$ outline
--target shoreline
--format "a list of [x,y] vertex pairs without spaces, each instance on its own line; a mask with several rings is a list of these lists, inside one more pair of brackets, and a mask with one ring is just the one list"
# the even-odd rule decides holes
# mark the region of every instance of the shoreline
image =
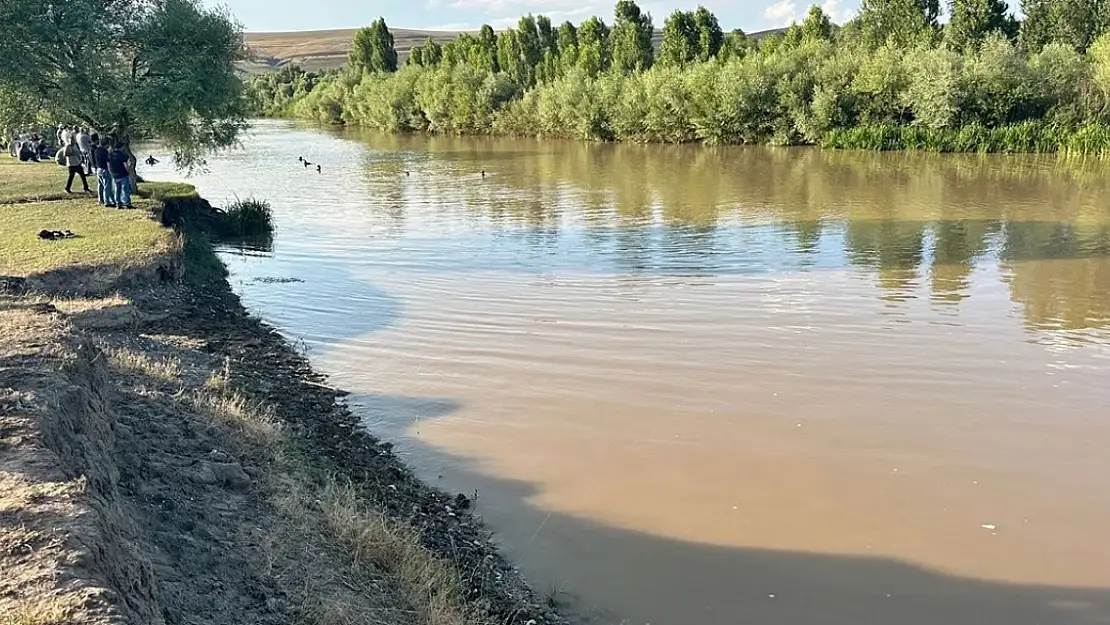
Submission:
[[481,132],[438,132],[430,130],[395,130],[352,121],[327,121],[294,114],[269,114],[256,112],[253,118],[297,122],[330,129],[352,128],[400,136],[451,137],[574,141],[588,144],[668,146],[693,146],[707,148],[734,147],[756,147],[790,149],[812,149],[838,152],[899,153],[915,153],[957,155],[1051,156],[1061,159],[1106,159],[1110,153],[1110,125],[1093,123],[1069,129],[1063,129],[1040,121],[1026,122],[995,127],[969,126],[952,129],[937,130],[909,125],[874,124],[833,131],[820,141],[803,141],[780,143],[769,141],[747,142],[715,142],[699,139],[676,141],[612,137],[604,138],[584,138],[565,135],[496,130]]
[[0,541],[0,567],[15,572],[1,587],[0,613],[15,615],[12,623],[88,622],[213,623],[285,622],[296,617],[311,623],[356,622],[340,618],[345,607],[386,622],[467,625],[480,623],[554,625],[566,622],[500,553],[492,533],[469,511],[470,500],[426,485],[392,451],[392,445],[373,436],[343,402],[344,392],[333,388],[277,330],[246,312],[205,236],[188,228],[196,217],[180,207],[156,215],[178,225],[180,247],[139,267],[59,269],[25,279],[0,279],[0,373],[0,463],[16,480],[0,498],[0,527],[22,527],[27,535]]

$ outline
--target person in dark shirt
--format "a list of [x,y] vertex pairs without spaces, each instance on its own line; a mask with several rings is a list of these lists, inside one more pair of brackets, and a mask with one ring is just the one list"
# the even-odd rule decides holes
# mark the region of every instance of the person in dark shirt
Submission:
[[112,208],[116,207],[115,181],[110,169],[109,157],[110,153],[108,149],[110,142],[105,138],[100,140],[93,153],[93,162],[97,175],[99,204]]
[[29,140],[23,142],[20,148],[19,155],[20,161],[27,162],[31,161],[38,162],[38,157],[30,141]]
[[109,155],[109,169],[115,183],[116,201],[118,207],[128,209],[133,208],[131,198],[132,192],[130,174],[127,167],[128,157],[124,150],[124,144],[116,143],[115,148]]

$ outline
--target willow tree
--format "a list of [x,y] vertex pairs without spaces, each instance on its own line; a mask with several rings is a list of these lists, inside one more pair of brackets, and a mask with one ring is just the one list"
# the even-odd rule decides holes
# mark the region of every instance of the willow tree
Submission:
[[122,139],[141,138],[160,140],[173,150],[179,166],[196,166],[208,151],[233,146],[246,124],[243,84],[236,72],[236,63],[246,57],[241,28],[224,10],[204,8],[198,0],[0,0],[0,84],[19,85],[46,117],[65,122],[76,122],[104,131],[115,131]]

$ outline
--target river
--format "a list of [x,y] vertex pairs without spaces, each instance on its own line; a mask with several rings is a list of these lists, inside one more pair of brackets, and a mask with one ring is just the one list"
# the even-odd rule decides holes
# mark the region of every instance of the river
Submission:
[[[349,392],[351,406],[428,480],[450,491],[477,494],[477,508],[533,583],[587,622],[665,625],[771,624],[936,625],[1110,623],[1110,205],[1110,178],[1102,164],[1027,157],[831,152],[809,149],[610,145],[499,139],[404,137],[313,129],[281,121],[261,121],[239,150],[210,159],[209,172],[191,180],[216,204],[236,196],[266,198],[274,206],[277,232],[270,251],[221,250],[244,304],[307,348],[315,365]],[[148,177],[174,178],[161,164]]]

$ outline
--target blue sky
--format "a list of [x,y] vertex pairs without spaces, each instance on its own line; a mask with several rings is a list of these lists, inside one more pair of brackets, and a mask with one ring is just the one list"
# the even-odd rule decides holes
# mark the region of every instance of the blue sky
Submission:
[[[286,31],[360,27],[382,15],[391,27],[457,30],[472,28],[488,23],[498,28],[513,24],[523,13],[547,14],[555,22],[570,20],[577,23],[592,15],[601,15],[610,23],[615,0],[408,0],[401,2],[394,0],[202,0],[205,4],[226,6],[249,31]],[[814,0],[700,0],[702,4],[714,12],[726,30],[739,27],[749,32],[786,25],[803,14]],[[676,8],[695,9],[699,1],[673,0],[669,3],[643,0],[639,5],[652,13],[657,26],[661,27],[665,17]],[[817,0],[838,23],[850,17],[858,5],[858,0]]]

